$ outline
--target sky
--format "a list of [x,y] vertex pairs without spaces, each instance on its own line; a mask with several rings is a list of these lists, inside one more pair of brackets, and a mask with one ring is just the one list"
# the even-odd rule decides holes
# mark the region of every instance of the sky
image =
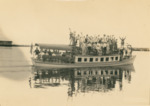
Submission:
[[14,44],[29,44],[34,43],[65,44],[69,44],[69,27],[72,31],[76,31],[77,34],[82,32],[83,35],[88,34],[94,36],[99,34],[103,37],[103,34],[110,35],[115,35],[117,39],[119,36],[122,37],[126,36],[126,42],[136,47],[150,47],[150,42],[149,44],[150,36],[150,0],[0,0],[0,39],[7,39],[12,40]]

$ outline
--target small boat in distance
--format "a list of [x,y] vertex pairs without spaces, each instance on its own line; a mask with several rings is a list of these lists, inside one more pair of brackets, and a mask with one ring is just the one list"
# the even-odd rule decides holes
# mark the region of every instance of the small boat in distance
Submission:
[[66,45],[62,44],[63,45],[57,44],[43,44],[37,43],[33,46],[34,45],[31,45],[31,49],[32,59],[33,66],[41,67],[56,68],[68,68],[87,67],[97,67],[116,66],[121,66],[126,65],[133,64],[134,60],[136,56],[133,56],[132,53],[132,49],[131,45],[124,46],[124,42],[125,38],[120,38],[121,40],[121,46],[122,47],[118,48],[117,39],[113,36],[107,36],[105,35],[102,37],[99,36],[93,37],[86,35],[86,37],[84,36],[76,35],[75,33],[71,32],[70,33],[70,45]]

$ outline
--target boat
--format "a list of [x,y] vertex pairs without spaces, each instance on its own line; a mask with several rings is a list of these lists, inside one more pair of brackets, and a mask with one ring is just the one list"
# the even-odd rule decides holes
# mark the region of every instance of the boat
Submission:
[[[37,43],[33,46],[32,44],[31,48],[33,49],[33,47],[37,49],[37,50],[40,49],[44,55],[40,54],[42,55],[35,56],[35,55],[31,58],[32,60],[33,66],[41,67],[58,68],[69,68],[86,67],[96,67],[117,66],[121,66],[126,65],[133,64],[134,61],[136,56],[134,55],[132,55],[131,50],[132,50],[131,46],[127,45],[128,49],[130,49],[130,53],[128,54],[124,53],[126,52],[124,46],[123,49],[118,48],[117,51],[123,50],[122,54],[119,52],[111,53],[103,55],[104,54],[94,54],[94,50],[88,54],[82,53],[81,53],[82,51],[82,49],[75,44],[73,43],[72,45],[58,44],[45,44]],[[81,51],[81,52],[75,52],[77,51]],[[50,51],[53,50],[53,53]],[[33,51],[32,49],[31,51]]]

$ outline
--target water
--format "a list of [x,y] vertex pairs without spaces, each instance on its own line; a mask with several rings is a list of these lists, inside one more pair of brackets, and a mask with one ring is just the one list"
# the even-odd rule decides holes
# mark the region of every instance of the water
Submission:
[[0,106],[101,106],[124,106],[129,105],[127,106],[141,105],[141,106],[150,104],[150,80],[149,76],[150,74],[149,70],[150,56],[149,52],[134,52],[135,55],[137,55],[133,66],[120,67],[110,68],[112,67],[102,68],[90,68],[68,69],[44,69],[35,67],[31,67],[31,63],[29,51],[29,48],[5,47],[0,47],[0,85],[1,83],[0,90]]

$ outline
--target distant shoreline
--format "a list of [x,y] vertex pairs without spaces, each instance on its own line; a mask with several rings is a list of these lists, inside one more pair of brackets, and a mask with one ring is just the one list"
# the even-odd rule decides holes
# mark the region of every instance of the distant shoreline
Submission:
[[150,48],[134,48],[133,46],[132,50],[135,51],[150,51]]
[[0,47],[30,47],[32,45],[17,45],[14,44],[10,45],[0,45]]
[[[19,45],[14,44],[10,45],[0,45],[0,47],[31,47],[31,45]],[[143,48],[133,47],[132,50],[135,51],[150,51],[150,48]]]

